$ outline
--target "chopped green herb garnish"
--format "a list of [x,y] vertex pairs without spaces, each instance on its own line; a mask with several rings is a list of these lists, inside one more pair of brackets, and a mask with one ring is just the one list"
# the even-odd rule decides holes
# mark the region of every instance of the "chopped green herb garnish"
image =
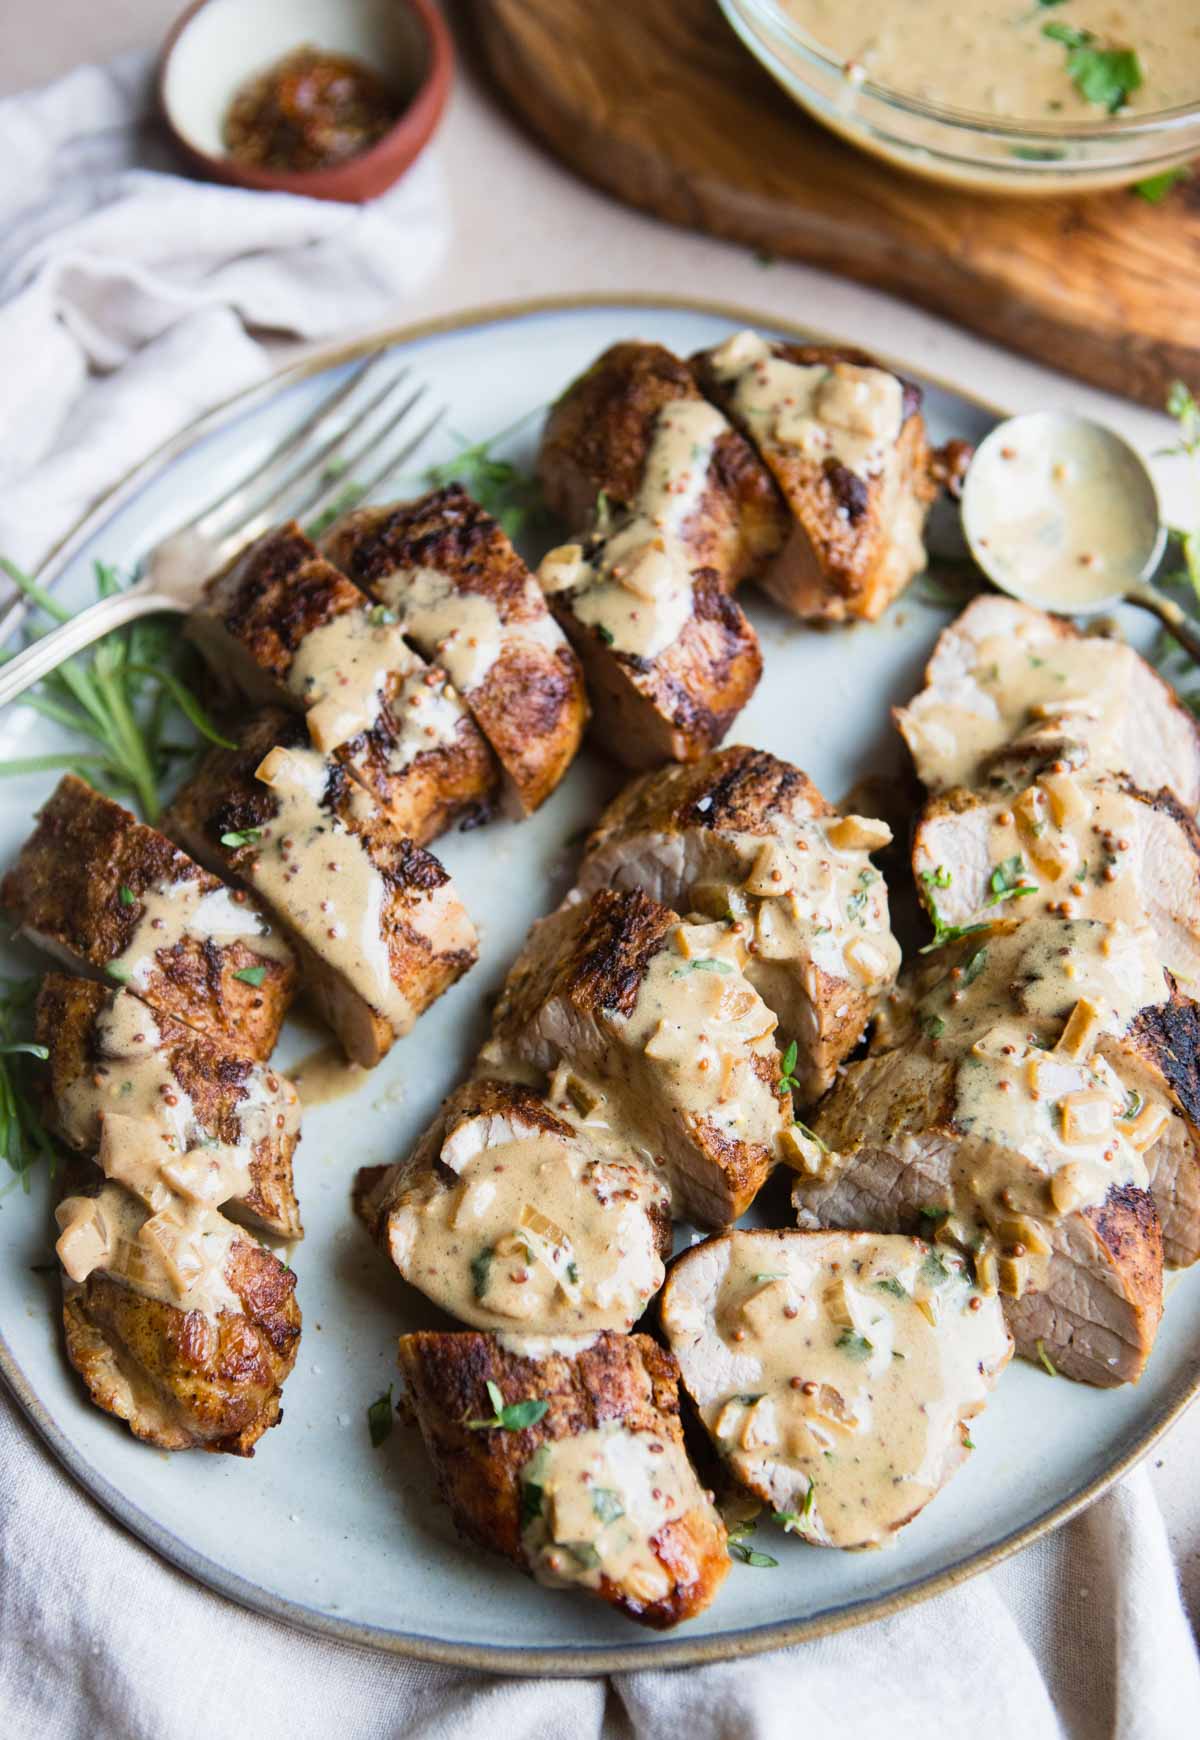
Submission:
[[611,646],[614,644],[614,637],[612,631],[605,626],[601,625],[596,625],[594,630],[598,638],[606,645]]
[[520,1525],[522,1530],[542,1515],[544,1498],[544,1477],[549,1455],[549,1447],[543,1443],[526,1465],[520,1476],[521,1485],[520,1494],[521,1502]]
[[367,1418],[371,1444],[373,1448],[378,1448],[389,1436],[393,1427],[392,1387],[390,1384],[387,1391],[370,1404],[367,1410]]
[[687,961],[681,968],[675,970],[673,976],[682,976],[688,973],[696,971],[713,972],[724,975],[728,974],[733,970],[730,963],[719,959],[711,958],[701,958]]
[[946,1021],[941,1015],[931,1012],[926,1012],[919,1017],[920,1023],[927,1036],[934,1040],[941,1037],[946,1028]]
[[949,869],[944,865],[939,864],[935,869],[921,871],[921,879],[928,887],[945,888],[952,884],[952,875]]
[[263,984],[266,974],[267,967],[261,965],[239,969],[232,974],[234,978],[255,988],[259,988]]
[[1057,1370],[1046,1352],[1043,1340],[1039,1338],[1035,1343],[1036,1350],[1040,1362],[1049,1375],[1053,1377],[1058,1375]]
[[993,906],[1009,899],[1024,897],[1038,892],[1037,885],[1025,881],[1023,857],[1017,853],[993,867],[989,881],[991,896],[986,905]]
[[523,532],[545,523],[548,517],[538,480],[510,461],[497,458],[493,450],[543,408],[537,405],[506,429],[482,441],[466,444],[451,459],[429,468],[425,476],[432,486],[441,487],[458,481],[482,507],[498,522],[509,537],[515,539]]
[[784,1272],[760,1272],[753,1275],[753,1280],[756,1284],[767,1283],[779,1280],[784,1280],[788,1278]]
[[965,1431],[961,1441],[965,1449],[973,1451],[976,1447],[968,1432]]
[[1175,186],[1189,179],[1193,173],[1188,165],[1179,165],[1135,183],[1132,191],[1146,202],[1155,205],[1162,204]]
[[854,1330],[847,1328],[842,1330],[834,1346],[856,1360],[865,1360],[874,1350],[873,1344],[866,1338]]
[[777,1092],[781,1096],[798,1089],[799,1083],[794,1073],[798,1058],[798,1043],[793,1039],[786,1049],[781,1060],[781,1074],[777,1084]]
[[933,1286],[938,1286],[950,1279],[950,1271],[940,1254],[936,1251],[931,1251],[925,1256],[920,1272],[920,1278]]
[[817,1133],[798,1118],[794,1118],[794,1127],[799,1130],[802,1136],[814,1143],[821,1152],[826,1154],[830,1152],[827,1145]]
[[584,1541],[556,1543],[573,1557],[581,1568],[589,1570],[598,1569],[601,1563],[598,1550],[592,1543]]
[[1079,94],[1086,100],[1115,113],[1143,83],[1142,67],[1136,51],[1125,48],[1106,48],[1097,46],[1098,38],[1089,30],[1069,24],[1055,21],[1042,26],[1042,35],[1063,45],[1067,51],[1066,71]]
[[772,1520],[786,1532],[793,1532],[801,1529],[809,1523],[812,1517],[815,1503],[815,1483],[811,1481],[799,1512],[772,1512]]
[[1131,1120],[1137,1117],[1144,1103],[1144,1098],[1140,1091],[1133,1089],[1128,1092],[1124,1114],[1125,1121]]
[[568,1261],[565,1272],[567,1281],[571,1285],[577,1285],[579,1281],[579,1275],[578,1264],[574,1259]]
[[942,918],[931,890],[951,886],[952,876],[945,866],[939,865],[934,871],[921,871],[921,879],[927,890],[926,903],[934,929],[934,938],[920,949],[921,954],[932,952],[946,944],[971,934],[987,930],[991,927],[985,922],[962,926],[947,925]]
[[934,1222],[939,1222],[950,1217],[951,1209],[944,1207],[923,1206],[918,1211],[921,1218]]
[[39,987],[39,978],[32,977],[22,980],[0,979],[0,1157],[16,1176],[0,1192],[1,1196],[18,1183],[28,1193],[32,1168],[40,1160],[48,1161],[52,1180],[56,1171],[57,1149],[42,1120],[40,1084],[37,1079],[37,1065],[48,1057],[45,1048],[24,1037],[31,1027],[30,1012]]
[[368,620],[372,627],[395,625],[398,619],[396,612],[382,604],[375,604],[368,613]]
[[619,1494],[612,1489],[593,1486],[590,1490],[592,1509],[598,1520],[605,1525],[616,1520],[625,1515],[625,1509]]
[[487,1380],[486,1389],[494,1410],[492,1417],[465,1421],[466,1426],[473,1430],[489,1429],[522,1430],[538,1422],[547,1413],[548,1403],[544,1400],[532,1398],[505,1405],[503,1394],[498,1385],[492,1380]]
[[730,1554],[740,1562],[755,1568],[778,1568],[778,1561],[769,1555],[748,1547],[741,1541],[731,1537],[728,1543]]
[[256,843],[261,839],[263,830],[259,827],[251,827],[241,830],[231,831],[224,833],[220,836],[220,844],[230,848],[238,848]]
[[910,1297],[900,1281],[895,1277],[885,1277],[875,1281],[874,1285],[880,1290],[885,1292],[898,1299],[904,1300]]
[[470,1268],[475,1300],[482,1300],[488,1289],[490,1269],[494,1254],[493,1248],[488,1247],[477,1254],[470,1262]]
[[133,906],[136,902],[136,897],[131,888],[122,883],[119,888],[119,899],[122,906],[128,907]]
[[986,946],[981,946],[973,951],[963,966],[961,984],[966,987],[973,983],[983,970],[987,962],[988,954]]

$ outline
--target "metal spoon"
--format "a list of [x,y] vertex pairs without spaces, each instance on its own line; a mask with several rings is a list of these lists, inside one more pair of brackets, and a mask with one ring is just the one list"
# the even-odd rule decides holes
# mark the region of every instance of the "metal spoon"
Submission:
[[1149,582],[1160,561],[1167,536],[1154,479],[1140,455],[1116,433],[1088,418],[1049,410],[1016,416],[997,425],[980,444],[968,468],[962,491],[962,527],[974,560],[999,590],[1049,611],[1070,616],[1088,616],[1109,611],[1123,601],[1150,610],[1199,664],[1200,637],[1178,605]]

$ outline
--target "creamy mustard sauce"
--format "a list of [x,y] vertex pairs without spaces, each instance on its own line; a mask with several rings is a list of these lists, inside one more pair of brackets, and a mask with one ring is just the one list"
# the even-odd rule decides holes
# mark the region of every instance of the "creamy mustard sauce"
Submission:
[[1076,612],[1111,604],[1141,577],[1157,546],[1159,517],[1155,500],[1137,456],[1107,431],[1079,419],[1043,415],[1017,420],[988,439],[977,453],[969,471],[962,504],[963,526],[979,563],[1002,590],[1049,609]]
[[173,1072],[152,1010],[124,989],[114,994],[95,1020],[95,1062],[57,1095],[56,1108],[65,1138],[75,1147],[92,1148],[99,1142],[101,1167],[155,1211],[167,1207],[174,1195],[211,1208],[250,1191],[253,1151],[261,1141],[294,1137],[299,1128],[301,1105],[292,1085],[267,1067],[249,1066],[239,1084],[236,1143],[221,1142],[200,1121],[193,1102]]
[[952,107],[1012,119],[1103,120],[1108,104],[1089,101],[1070,76],[1067,44],[1045,35],[1045,26],[1056,22],[1093,35],[1095,48],[1135,50],[1143,81],[1129,96],[1128,106],[1143,115],[1200,98],[1200,16],[1190,0],[1071,0],[1053,7],[1010,0],[967,0],[921,7],[917,16],[911,0],[875,0],[869,10],[843,6],[836,0],[780,0],[781,7],[822,47],[844,61],[851,79],[865,78],[902,93]]
[[308,632],[300,642],[287,677],[287,687],[306,710],[307,725],[314,747],[327,754],[371,727],[377,719],[391,673],[413,674],[422,668],[397,625],[381,620],[382,606],[372,610],[348,610]]
[[220,946],[243,941],[265,960],[290,961],[291,955],[285,941],[241,891],[223,887],[205,888],[198,875],[148,888],[138,899],[139,910],[135,929],[125,949],[106,966],[107,976],[138,991],[146,990],[156,969],[158,952],[171,950],[186,937],[202,943],[210,940]]
[[744,925],[716,922],[709,924],[681,923],[669,933],[666,946],[651,958],[630,1016],[619,1019],[627,1046],[648,1056],[669,1081],[672,1094],[689,1119],[705,1122],[730,1139],[771,1145],[783,1125],[775,1081],[764,1082],[754,1069],[753,1058],[770,1045],[778,1021],[743,976],[747,956]]
[[1046,915],[1095,920],[1136,934],[1150,924],[1156,936],[1145,941],[1161,962],[1170,957],[1171,973],[1185,986],[1200,981],[1200,938],[1186,914],[1171,911],[1172,875],[1194,876],[1191,842],[1180,838],[1180,864],[1170,854],[1177,833],[1172,823],[1107,780],[1096,780],[1068,772],[1046,772],[1030,785],[1009,796],[985,802],[980,811],[921,824],[913,863],[943,923],[953,925],[996,919],[1020,920]]
[[432,1170],[403,1195],[388,1216],[389,1250],[402,1275],[460,1320],[488,1329],[519,1323],[540,1334],[576,1333],[602,1329],[629,1330],[661,1285],[664,1273],[649,1209],[666,1210],[665,1188],[640,1168],[600,1152],[589,1142],[505,1127],[506,1140],[490,1142],[486,1128],[498,1121],[479,1117],[456,1127],[438,1159],[456,1177],[452,1185]]
[[1145,924],[1044,917],[999,926],[965,942],[953,965],[934,962],[918,980],[914,1017],[933,1057],[953,1063],[954,1124],[963,1137],[952,1154],[948,1216],[941,1219],[937,1236],[974,1251],[980,1285],[1018,1296],[1044,1279],[1053,1240],[1053,1223],[1064,1215],[1103,1203],[1112,1188],[1149,1185],[1145,1153],[1165,1128],[1166,1106],[1125,1086],[1097,1046],[1125,1032],[1138,1009],[1163,1000],[1167,989],[1153,934]]
[[1121,642],[1101,638],[1059,637],[1048,634],[1049,619],[1035,619],[966,645],[967,667],[922,692],[902,711],[901,721],[922,781],[936,791],[959,785],[984,787],[1012,784],[1010,769],[1043,760],[1059,760],[1071,767],[1087,766],[1091,772],[1137,771],[1123,766],[1122,732],[1135,692],[1137,654]]
[[154,1211],[120,1183],[109,1180],[94,1197],[68,1196],[55,1210],[60,1232],[55,1251],[71,1283],[80,1286],[94,1270],[104,1272],[144,1296],[214,1319],[223,1312],[242,1314],[242,1303],[225,1278],[230,1248],[237,1238],[250,1243],[249,1236],[215,1211],[196,1204],[182,1210],[178,1204]]
[[388,887],[360,838],[327,808],[323,800],[330,770],[317,751],[276,749],[261,763],[254,776],[270,788],[278,804],[276,816],[262,827],[252,870],[253,885],[306,943],[400,1034],[408,1031],[417,1016],[410,1001],[393,979],[383,919]]
[[522,1541],[535,1580],[552,1587],[580,1586],[596,1590],[604,1577],[640,1602],[665,1601],[674,1587],[673,1575],[658,1552],[658,1536],[666,1525],[708,1504],[682,1448],[666,1435],[630,1431],[615,1424],[544,1443],[520,1470],[523,1526]]
[[883,1544],[936,1493],[969,1444],[965,1423],[983,1408],[990,1385],[1012,1349],[996,1300],[985,1299],[971,1284],[962,1259],[916,1240],[890,1234],[733,1234],[682,1259],[663,1303],[664,1326],[703,1419],[735,1477],[771,1504],[786,1528],[816,1543],[846,1548]]
[[730,427],[723,416],[704,400],[671,401],[658,414],[638,495],[630,514],[613,524],[607,503],[601,503],[586,545],[574,543],[550,551],[539,568],[539,580],[546,593],[569,592],[572,612],[582,622],[596,629],[614,650],[647,659],[656,657],[677,640],[693,613],[693,563],[687,540],[687,527],[703,500],[715,444]]
[[841,362],[800,365],[774,355],[769,341],[747,329],[710,352],[709,361],[717,378],[730,387],[735,409],[760,447],[781,449],[818,463],[830,459],[865,479],[880,470],[899,435],[903,420],[903,390],[898,378],[882,369]]
[[292,1079],[302,1106],[307,1109],[335,1102],[358,1090],[369,1073],[361,1066],[347,1059],[341,1045],[327,1044],[306,1055],[292,1070]]
[[450,577],[429,567],[400,568],[372,583],[372,589],[396,615],[404,632],[425,658],[439,662],[460,694],[468,695],[483,683],[506,649],[525,642],[553,651],[562,644],[562,635],[545,610],[518,621],[504,622],[494,601],[487,595],[458,587]]

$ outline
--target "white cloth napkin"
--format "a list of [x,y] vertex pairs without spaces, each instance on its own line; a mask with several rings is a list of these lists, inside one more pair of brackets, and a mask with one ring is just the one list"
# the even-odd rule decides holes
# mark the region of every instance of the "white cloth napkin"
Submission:
[[[1186,1740],[1200,1730],[1200,1669],[1181,1605],[1161,1517],[1142,1472],[1080,1519],[987,1576],[887,1621],[745,1662],[600,1680],[521,1682],[425,1666],[307,1636],[238,1610],[189,1582],[116,1526],[61,1471],[4,1392],[0,1392],[0,1740],[353,1740],[404,1735],[419,1740],[680,1740],[929,1740],[930,1735],[995,1740]],[[390,196],[363,210],[210,188],[164,173],[146,121],[145,62],[81,70],[46,90],[0,103],[0,551],[31,565],[96,493],[188,418],[265,372],[261,331],[312,337],[382,318],[436,260],[445,243],[435,168],[421,165]]]

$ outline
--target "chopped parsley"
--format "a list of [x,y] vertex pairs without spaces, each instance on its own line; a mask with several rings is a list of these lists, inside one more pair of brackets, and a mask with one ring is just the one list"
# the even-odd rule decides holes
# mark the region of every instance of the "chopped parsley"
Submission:
[[119,888],[119,899],[122,906],[129,907],[136,904],[136,897],[129,886],[125,884],[121,884]]
[[967,986],[973,983],[983,970],[986,964],[988,956],[987,946],[980,946],[971,953],[962,970],[962,985]]
[[879,1279],[874,1282],[875,1287],[879,1290],[883,1291],[900,1300],[908,1299],[909,1295],[898,1278],[893,1276]]
[[874,1350],[874,1345],[868,1339],[852,1329],[846,1328],[841,1332],[834,1346],[852,1358],[859,1361],[867,1359]]
[[232,973],[234,978],[255,988],[259,988],[263,984],[266,973],[266,966],[259,965],[240,969]]
[[878,871],[868,868],[861,871],[858,880],[859,886],[856,892],[850,896],[847,905],[847,916],[861,924],[865,923],[864,915],[869,898],[869,889],[878,878]]
[[522,1430],[540,1421],[547,1411],[549,1405],[545,1400],[532,1398],[509,1404],[505,1403],[502,1391],[494,1381],[489,1379],[486,1383],[486,1389],[494,1411],[491,1417],[465,1421],[466,1426],[471,1430],[498,1429],[513,1431]]
[[246,829],[226,832],[220,836],[220,843],[226,847],[237,848],[256,843],[262,837],[262,829],[258,827],[251,827]]
[[993,906],[1010,899],[1024,897],[1038,892],[1038,885],[1024,881],[1024,864],[1022,855],[1017,853],[993,867],[989,881],[990,895],[987,905]]
[[390,1384],[387,1391],[370,1404],[366,1412],[371,1444],[374,1449],[380,1447],[390,1435],[393,1425],[392,1388]]
[[1062,44],[1067,52],[1066,71],[1079,94],[1087,101],[1115,113],[1144,82],[1140,59],[1134,49],[1097,47],[1098,39],[1091,30],[1054,20],[1042,26],[1042,36]]

